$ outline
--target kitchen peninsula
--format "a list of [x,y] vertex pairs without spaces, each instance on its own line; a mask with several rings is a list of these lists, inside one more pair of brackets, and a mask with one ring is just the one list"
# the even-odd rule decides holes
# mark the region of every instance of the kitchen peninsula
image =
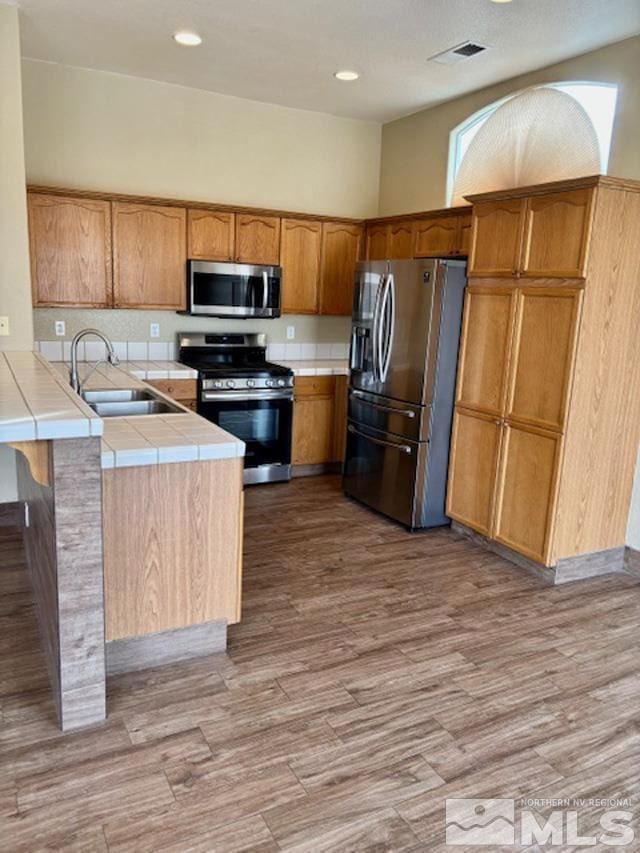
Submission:
[[[158,415],[101,417],[68,386],[66,365],[53,366],[35,352],[0,354],[0,442],[12,445],[18,452],[19,499],[25,505],[25,545],[51,687],[61,728],[68,730],[99,722],[106,717],[106,673],[121,672],[222,650],[226,647],[226,625],[240,620],[243,443],[119,368],[101,366],[87,379],[87,391],[153,399]],[[82,365],[81,380],[90,366]]]

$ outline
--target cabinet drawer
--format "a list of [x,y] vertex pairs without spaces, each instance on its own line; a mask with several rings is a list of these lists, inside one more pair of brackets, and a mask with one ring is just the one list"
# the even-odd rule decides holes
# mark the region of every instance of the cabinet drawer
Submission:
[[181,379],[179,380],[157,380],[149,381],[148,384],[156,388],[174,399],[182,401],[189,401],[193,400],[195,402],[197,394],[197,379]]
[[295,395],[296,399],[308,397],[327,396],[333,396],[335,389],[335,376],[315,376],[311,377],[305,376],[295,377]]

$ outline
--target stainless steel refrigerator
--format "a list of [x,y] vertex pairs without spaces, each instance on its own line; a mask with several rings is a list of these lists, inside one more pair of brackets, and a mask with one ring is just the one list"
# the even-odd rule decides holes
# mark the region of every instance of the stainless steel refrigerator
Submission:
[[347,438],[343,483],[345,493],[413,529],[448,524],[445,503],[449,449],[466,273],[465,261],[431,259],[364,262],[357,266],[351,338]]

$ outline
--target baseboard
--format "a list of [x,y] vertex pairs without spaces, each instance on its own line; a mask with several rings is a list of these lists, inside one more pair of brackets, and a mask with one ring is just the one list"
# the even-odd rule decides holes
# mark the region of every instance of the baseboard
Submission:
[[222,619],[187,627],[140,636],[109,641],[105,644],[107,676],[145,669],[183,661],[225,651],[227,643],[227,621]]
[[[511,549],[453,520],[452,525],[453,531],[470,539],[511,562],[531,572],[546,582],[555,585],[623,571],[625,567],[625,549],[621,547],[576,556],[559,560],[554,566],[549,567],[517,553]],[[640,556],[640,552],[635,552]]]
[[342,470],[342,462],[334,462],[330,463],[325,463],[309,465],[292,465],[292,477],[296,478],[300,477],[315,476],[325,474],[339,474]]
[[22,527],[23,525],[24,517],[23,504],[17,500],[13,502],[6,502],[0,503],[0,527],[11,526]]
[[640,577],[640,551],[628,546],[625,548],[624,563],[624,570],[630,574]]

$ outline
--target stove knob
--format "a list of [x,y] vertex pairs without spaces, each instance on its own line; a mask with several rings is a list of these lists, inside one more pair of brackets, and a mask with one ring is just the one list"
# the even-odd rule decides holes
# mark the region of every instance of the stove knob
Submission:
[[235,388],[235,384],[236,384],[234,380],[229,379],[229,380],[226,381],[226,386],[229,388]]
[[247,379],[246,382],[246,387],[249,388],[254,388],[256,383],[255,384],[255,380],[251,379]]
[[284,387],[286,384],[286,380],[281,378],[277,380],[277,385],[280,387]]
[[273,387],[274,385],[274,380],[270,378],[267,378],[265,382],[266,387]]
[[223,382],[220,380],[215,380],[213,384],[215,389],[216,388],[219,389],[223,387]]

